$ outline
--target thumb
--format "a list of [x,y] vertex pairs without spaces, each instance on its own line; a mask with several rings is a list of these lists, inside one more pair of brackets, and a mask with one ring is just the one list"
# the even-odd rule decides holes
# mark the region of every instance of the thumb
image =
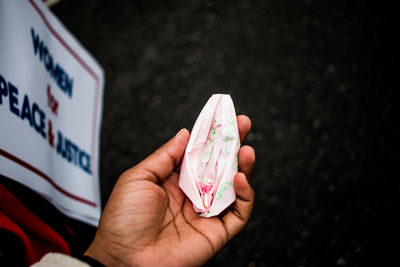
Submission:
[[183,157],[190,135],[188,129],[183,129],[178,132],[178,134],[161,147],[148,157],[137,165],[130,169],[125,172],[122,176],[128,176],[127,179],[138,179],[148,180],[157,183],[160,181],[164,181],[180,163]]

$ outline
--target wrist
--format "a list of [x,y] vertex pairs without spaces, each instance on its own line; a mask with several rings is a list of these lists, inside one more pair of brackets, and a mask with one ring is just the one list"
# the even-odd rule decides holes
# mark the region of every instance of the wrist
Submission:
[[88,266],[95,267],[105,267],[105,265],[104,265],[95,259],[91,257],[85,255],[82,255],[77,257],[80,261],[82,261],[86,263],[90,265]]
[[106,242],[99,241],[97,235],[96,236],[92,243],[89,247],[84,254],[84,256],[91,258],[96,261],[105,266],[123,266],[127,265],[126,263],[122,262],[123,257],[119,257],[112,251],[119,251],[105,246]]

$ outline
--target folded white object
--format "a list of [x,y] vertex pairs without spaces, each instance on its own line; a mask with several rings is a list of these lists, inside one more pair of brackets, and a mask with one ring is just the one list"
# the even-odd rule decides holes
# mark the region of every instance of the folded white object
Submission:
[[240,146],[240,141],[235,110],[231,96],[224,94],[214,94],[205,105],[196,121],[191,133],[190,139],[186,149],[181,168],[179,180],[179,186],[191,201],[196,212],[200,212],[201,216],[208,217],[215,216],[219,214],[236,200],[236,196],[233,184],[233,179],[238,169],[238,153]]

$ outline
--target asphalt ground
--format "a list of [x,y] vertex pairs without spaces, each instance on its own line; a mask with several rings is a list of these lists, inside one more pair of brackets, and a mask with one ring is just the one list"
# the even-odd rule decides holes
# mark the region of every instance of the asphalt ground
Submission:
[[256,192],[255,208],[251,219],[245,230],[206,265],[215,266],[391,266],[398,252],[398,223],[395,219],[399,201],[399,172],[400,152],[397,89],[397,49],[394,6],[376,1],[209,1],[192,0],[188,1],[94,1],[63,0],[52,9],[66,26],[99,61],[106,71],[106,79],[101,139],[101,156],[100,169],[102,199],[105,204],[116,180],[123,171],[139,162],[184,127],[190,129],[204,104],[213,93],[227,93],[232,96],[238,114],[247,114],[252,120],[253,126],[246,143],[255,147],[257,158],[252,184]]

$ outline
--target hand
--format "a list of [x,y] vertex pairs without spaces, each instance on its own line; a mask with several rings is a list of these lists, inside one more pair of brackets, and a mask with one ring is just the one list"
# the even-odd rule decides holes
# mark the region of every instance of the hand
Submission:
[[[254,192],[248,183],[254,164],[256,154],[250,146],[242,146],[239,152],[239,171],[234,178],[234,185],[237,196],[236,200],[223,215],[210,218],[204,218],[195,213],[191,202],[184,194],[178,186],[179,175],[177,171],[189,139],[189,132],[184,128],[172,139],[139,164],[128,170],[119,178],[104,209],[95,238],[85,254],[108,266],[138,265],[149,266],[190,266],[203,264],[213,256],[234,236],[244,227],[250,216],[254,201]],[[250,118],[242,115],[237,117],[240,137],[242,143],[250,130],[251,126]]]

